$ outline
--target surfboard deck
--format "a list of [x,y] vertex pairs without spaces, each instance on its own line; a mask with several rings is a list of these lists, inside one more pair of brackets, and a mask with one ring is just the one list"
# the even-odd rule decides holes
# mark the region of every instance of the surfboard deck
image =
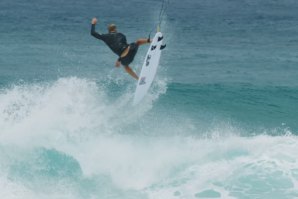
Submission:
[[145,96],[149,89],[153,81],[156,74],[160,59],[161,54],[161,50],[166,46],[162,45],[163,37],[162,33],[161,32],[157,32],[154,37],[148,50],[140,73],[138,82],[137,83],[136,90],[134,96],[133,105],[135,105],[139,103]]

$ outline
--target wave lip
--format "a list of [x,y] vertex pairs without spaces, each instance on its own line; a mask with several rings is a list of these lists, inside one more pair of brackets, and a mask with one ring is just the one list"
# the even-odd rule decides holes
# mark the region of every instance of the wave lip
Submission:
[[99,90],[95,83],[82,79],[70,78],[68,79],[60,79],[53,83],[15,86],[0,93],[0,115],[0,126],[2,130],[1,135],[4,138],[13,139],[17,137],[30,141],[31,138],[44,137],[59,139],[60,134],[76,135],[83,129],[93,128],[94,124],[97,124],[99,120],[96,121],[95,115],[102,110],[105,102],[105,98],[104,93]]

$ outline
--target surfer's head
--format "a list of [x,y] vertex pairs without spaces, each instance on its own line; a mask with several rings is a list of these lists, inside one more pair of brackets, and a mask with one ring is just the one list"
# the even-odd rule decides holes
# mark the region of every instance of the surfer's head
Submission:
[[115,24],[110,24],[109,23],[108,28],[109,33],[113,32],[117,32],[117,28]]

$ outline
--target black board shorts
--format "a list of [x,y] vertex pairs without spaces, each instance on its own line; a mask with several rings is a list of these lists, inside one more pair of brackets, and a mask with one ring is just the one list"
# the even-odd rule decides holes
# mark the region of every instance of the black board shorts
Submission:
[[136,43],[132,43],[129,45],[130,47],[128,54],[125,57],[121,58],[121,64],[125,66],[127,66],[133,61],[136,54],[138,50],[138,45]]

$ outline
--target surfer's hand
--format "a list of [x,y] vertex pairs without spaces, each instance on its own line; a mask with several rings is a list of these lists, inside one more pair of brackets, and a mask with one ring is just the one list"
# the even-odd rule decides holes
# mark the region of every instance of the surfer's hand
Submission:
[[97,19],[95,18],[93,18],[91,23],[94,24],[98,23],[97,22]]
[[121,62],[117,60],[115,64],[116,67],[120,67],[121,63]]

